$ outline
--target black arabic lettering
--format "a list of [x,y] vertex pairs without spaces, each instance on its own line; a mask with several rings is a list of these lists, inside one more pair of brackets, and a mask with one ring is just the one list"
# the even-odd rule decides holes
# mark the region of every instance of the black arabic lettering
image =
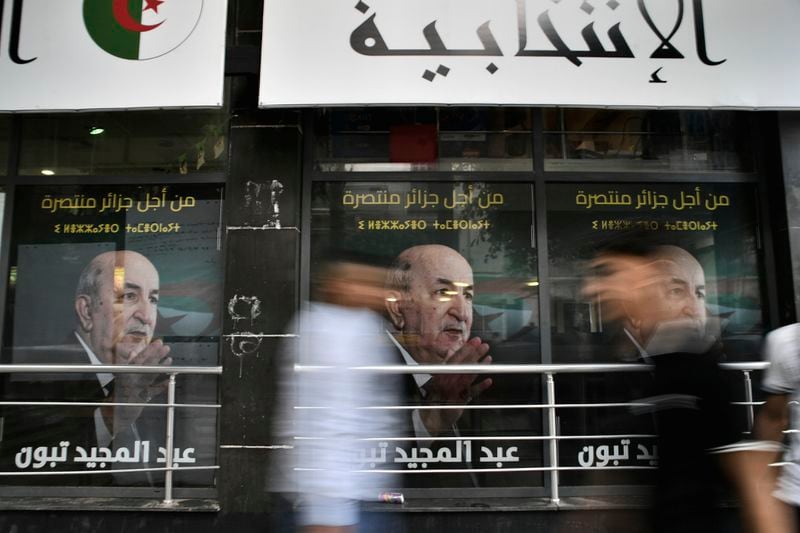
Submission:
[[[28,59],[21,59],[19,51],[22,19],[22,15],[24,4],[24,0],[14,0],[12,7],[11,20],[10,37],[8,47],[9,58],[15,63],[20,65],[29,63],[36,60],[36,57]],[[2,34],[2,21],[5,4],[5,0],[0,0],[0,37]]]
[[[677,19],[670,33],[665,36],[657,27],[646,5],[644,0],[637,0],[638,7],[645,21],[652,31],[662,41],[650,57],[658,59],[683,59],[684,55],[672,44],[671,40],[682,25],[684,14],[684,0],[677,0],[678,10]],[[707,48],[705,24],[702,0],[693,0],[694,16],[694,28],[696,48],[699,59],[705,64],[711,66],[716,66],[724,63],[726,59],[718,61],[711,60],[708,56]]]
[[703,10],[702,0],[694,0],[693,5],[694,9],[695,27],[695,34],[698,56],[703,63],[710,66],[715,66],[724,63],[727,59],[716,61],[709,59],[707,52],[704,17]]
[[678,6],[678,13],[676,22],[669,35],[664,36],[658,28],[652,18],[645,4],[645,0],[638,0],[637,4],[641,13],[650,29],[662,40],[659,46],[651,55],[650,58],[665,59],[680,59],[685,57],[670,42],[682,24],[684,13],[684,0],[677,0]]
[[634,55],[620,29],[620,23],[613,25],[608,31],[608,36],[614,46],[614,50],[605,50],[594,29],[594,22],[590,23],[582,29],[581,34],[587,45],[587,50],[572,50],[563,40],[553,24],[548,11],[543,12],[537,19],[538,24],[548,39],[553,45],[556,50],[527,50],[527,26],[525,0],[517,0],[518,8],[519,49],[516,55],[521,56],[556,57],[564,57],[577,66],[582,66],[581,57],[626,58],[633,58]]
[[651,75],[651,77],[649,81],[649,83],[653,83],[660,84],[667,83],[667,81],[662,79],[659,77],[659,73],[662,69],[664,67],[660,67],[654,71]]
[[[527,26],[527,0],[517,0],[518,34],[519,46],[516,56],[529,57],[563,57],[578,67],[582,65],[582,58],[635,58],[634,54],[620,29],[621,23],[616,23],[607,30],[613,49],[606,49],[600,40],[592,22],[582,28],[581,35],[587,46],[581,50],[573,50],[566,44],[553,23],[548,9],[537,17],[538,26],[555,49],[527,50],[528,31]],[[422,32],[429,48],[409,49],[390,49],[376,25],[376,14],[374,13],[352,31],[350,38],[351,49],[360,54],[370,56],[503,56],[502,50],[490,29],[490,21],[483,23],[476,32],[483,48],[477,49],[448,49],[437,29],[435,20],[423,28]],[[650,29],[661,41],[650,57],[656,59],[682,59],[686,57],[671,42],[683,24],[685,11],[685,0],[677,0],[678,12],[674,25],[668,33],[662,32],[656,24],[644,0],[636,0],[639,10]],[[706,65],[715,66],[724,63],[727,59],[716,61],[708,57],[703,0],[693,0],[695,42],[699,59]],[[651,76],[651,83],[664,83],[656,70]],[[23,0],[14,0],[16,5],[21,4]],[[433,77],[434,73],[425,72]],[[15,11],[15,16],[22,15]]]
[[479,49],[458,49],[448,50],[436,28],[437,21],[433,21],[423,29],[423,35],[428,43],[429,49],[390,49],[383,38],[375,22],[376,14],[373,14],[352,32],[350,38],[351,48],[358,53],[369,56],[503,56],[502,52],[489,27],[490,21],[485,22],[476,30],[483,48]]

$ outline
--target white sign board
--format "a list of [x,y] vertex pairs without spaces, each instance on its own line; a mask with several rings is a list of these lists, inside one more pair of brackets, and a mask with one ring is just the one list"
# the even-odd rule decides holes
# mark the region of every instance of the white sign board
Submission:
[[224,75],[226,0],[0,0],[0,111],[116,109],[180,107],[217,107],[222,105]]
[[260,95],[260,106],[302,106],[390,104],[535,105],[702,108],[800,108],[800,42],[797,38],[800,2],[792,0],[265,0]]

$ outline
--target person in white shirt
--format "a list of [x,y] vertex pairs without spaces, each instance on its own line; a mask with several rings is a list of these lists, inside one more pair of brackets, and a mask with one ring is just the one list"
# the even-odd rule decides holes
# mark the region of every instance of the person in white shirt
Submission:
[[[783,431],[789,428],[800,429],[800,410],[797,405],[800,400],[800,324],[795,323],[772,331],[766,336],[763,351],[765,359],[770,363],[762,383],[762,388],[767,394],[766,401],[759,410],[754,429],[757,438],[761,440],[784,443]],[[763,528],[764,531],[795,531],[799,522],[800,510],[800,434],[795,432],[788,435],[788,445],[779,468],[767,465],[781,461],[780,454],[775,452],[757,455],[761,460],[761,467],[755,472],[768,481],[768,487],[756,486],[752,492],[751,505],[754,514],[762,524],[767,524],[770,529]],[[771,494],[773,486],[775,491]]]
[[[309,533],[353,533],[358,526],[360,531],[381,531],[378,523],[363,524],[361,502],[378,500],[381,493],[401,480],[379,471],[366,472],[365,457],[371,457],[376,445],[385,456],[393,450],[364,439],[391,438],[399,431],[397,412],[374,407],[397,405],[400,401],[400,385],[395,376],[351,369],[355,367],[393,364],[392,350],[383,332],[381,317],[375,312],[383,303],[385,270],[349,261],[328,263],[315,277],[315,299],[299,312],[290,330],[298,333],[281,355],[284,359],[280,367],[278,407],[274,430],[276,438],[286,446],[288,452],[273,462],[269,484],[271,490],[280,494],[283,500],[292,510],[283,524],[273,524],[273,531],[300,530]],[[308,371],[297,370],[294,364],[304,366]]]

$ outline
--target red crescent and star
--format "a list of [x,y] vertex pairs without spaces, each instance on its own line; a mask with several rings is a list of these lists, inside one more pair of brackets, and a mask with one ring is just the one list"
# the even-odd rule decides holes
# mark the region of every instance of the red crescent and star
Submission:
[[[124,29],[135,32],[145,32],[150,31],[160,26],[164,21],[159,22],[158,24],[150,25],[141,24],[132,17],[128,8],[128,0],[113,0],[113,14],[116,20]],[[158,8],[165,0],[145,0],[147,4],[143,11],[151,10],[158,14]]]

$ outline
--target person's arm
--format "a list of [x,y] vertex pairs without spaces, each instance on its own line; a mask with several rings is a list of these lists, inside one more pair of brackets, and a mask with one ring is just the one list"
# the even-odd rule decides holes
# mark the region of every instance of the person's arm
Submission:
[[795,375],[793,361],[796,351],[795,346],[796,336],[793,329],[783,329],[768,335],[765,344],[765,357],[772,364],[766,373],[764,384],[767,392],[766,402],[760,407],[754,424],[753,435],[762,445],[757,449],[739,454],[730,460],[735,463],[731,470],[741,492],[743,515],[754,532],[795,532],[796,528],[794,513],[788,505],[773,496],[781,469],[770,465],[780,460],[783,441],[783,432],[788,426],[790,393]]
[[789,394],[770,394],[767,398],[766,402],[760,409],[755,422],[754,432],[757,439],[779,442],[783,442],[783,432],[788,426],[789,407],[788,409]]
[[789,533],[797,531],[792,510],[788,505],[773,496],[780,469],[769,465],[780,460],[783,436],[782,431],[787,427],[789,394],[770,394],[759,412],[754,425],[754,435],[762,445],[758,447],[758,441],[750,450],[723,455],[721,458],[723,467],[736,485],[741,499],[743,517],[750,531],[757,533]]

